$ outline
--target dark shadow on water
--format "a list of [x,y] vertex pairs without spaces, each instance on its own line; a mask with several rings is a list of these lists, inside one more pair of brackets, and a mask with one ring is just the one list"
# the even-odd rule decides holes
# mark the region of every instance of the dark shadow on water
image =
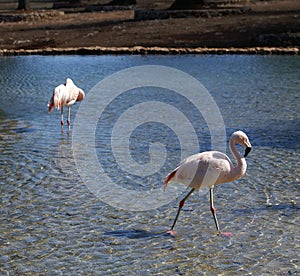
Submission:
[[11,119],[1,118],[1,109],[0,111],[0,129],[1,133],[11,134],[16,133],[24,133],[33,132],[37,130],[28,122],[16,119]]
[[36,129],[28,127],[20,127],[18,128],[13,128],[12,130],[16,133],[21,133],[32,132],[36,131]]
[[163,232],[159,232],[149,231],[137,229],[138,230],[118,230],[105,232],[104,235],[116,237],[134,239],[143,239],[148,238],[167,237],[172,237],[170,234],[165,231]]
[[271,204],[265,205],[265,207],[261,209],[264,210],[278,211],[287,210],[300,210],[300,206],[293,203],[281,203],[277,204]]

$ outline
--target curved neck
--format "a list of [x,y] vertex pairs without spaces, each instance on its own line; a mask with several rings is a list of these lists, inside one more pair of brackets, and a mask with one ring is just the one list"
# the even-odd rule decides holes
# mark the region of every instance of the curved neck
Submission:
[[247,165],[244,157],[242,157],[235,146],[235,144],[236,144],[234,139],[230,139],[230,144],[229,142],[230,149],[237,163],[237,164],[232,171],[232,175],[233,179],[236,179],[244,175],[246,171]]
[[236,148],[235,146],[235,142],[234,139],[230,139],[230,144],[229,142],[230,149],[234,157],[237,162],[238,165],[243,161],[241,160],[242,158],[240,154]]

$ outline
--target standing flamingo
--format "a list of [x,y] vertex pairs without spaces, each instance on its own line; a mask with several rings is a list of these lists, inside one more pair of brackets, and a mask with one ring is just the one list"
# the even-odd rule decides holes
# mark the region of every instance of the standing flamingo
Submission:
[[76,101],[80,101],[84,99],[85,95],[84,91],[76,86],[70,78],[66,78],[66,85],[62,84],[56,87],[48,105],[48,114],[50,114],[51,110],[55,107],[59,110],[61,110],[61,126],[63,127],[64,123],[63,116],[63,106],[68,106],[68,114],[67,123],[70,129],[70,113],[71,105],[73,105]]
[[[189,192],[180,202],[178,210],[171,229],[167,232],[173,235],[175,234],[174,227],[179,216],[179,214],[185,202],[195,189],[201,189],[205,187],[210,187],[210,207],[218,233],[219,234],[223,234],[227,236],[231,236],[231,233],[222,233],[220,230],[213,201],[213,190],[214,186],[223,183],[233,181],[240,178],[245,174],[247,166],[245,158],[251,150],[251,144],[246,134],[241,131],[237,131],[232,134],[229,143],[230,149],[236,161],[237,165],[235,167],[234,165],[226,154],[216,151],[208,151],[192,155],[181,162],[177,168],[167,175],[164,184],[164,188],[165,190],[170,180],[171,181],[182,183],[192,188]],[[238,144],[246,148],[244,156],[241,156],[234,145]]]

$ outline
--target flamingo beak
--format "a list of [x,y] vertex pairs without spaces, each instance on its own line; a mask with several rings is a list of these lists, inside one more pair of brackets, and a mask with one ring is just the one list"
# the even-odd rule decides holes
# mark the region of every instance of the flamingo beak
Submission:
[[244,157],[248,157],[247,156],[250,152],[252,148],[250,147],[246,147],[244,155]]

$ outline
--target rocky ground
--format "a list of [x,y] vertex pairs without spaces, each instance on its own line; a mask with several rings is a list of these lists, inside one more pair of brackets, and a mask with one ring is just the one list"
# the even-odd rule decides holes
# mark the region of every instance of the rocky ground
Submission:
[[179,53],[224,51],[255,52],[267,52],[298,53],[300,44],[300,0],[275,0],[266,2],[256,2],[243,7],[235,6],[210,9],[187,11],[145,10],[127,9],[123,10],[117,9],[109,9],[105,11],[96,11],[96,7],[78,10],[36,10],[29,12],[12,12],[4,11],[0,12],[0,54],[63,53],[102,53],[109,52],[120,53],[124,52],[155,53]]

